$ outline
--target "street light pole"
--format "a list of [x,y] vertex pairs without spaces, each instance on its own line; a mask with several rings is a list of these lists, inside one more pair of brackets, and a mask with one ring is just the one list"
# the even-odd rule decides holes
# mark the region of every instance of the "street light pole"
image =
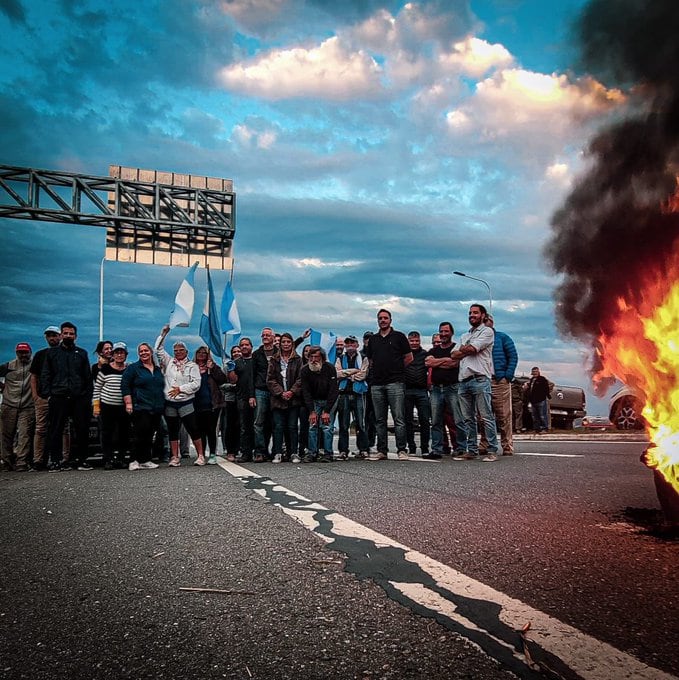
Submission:
[[468,275],[462,272],[458,271],[454,271],[453,274],[474,280],[482,283],[486,286],[488,290],[489,300],[489,310],[488,308],[489,313],[492,313],[492,295],[491,288],[488,282],[480,278]]

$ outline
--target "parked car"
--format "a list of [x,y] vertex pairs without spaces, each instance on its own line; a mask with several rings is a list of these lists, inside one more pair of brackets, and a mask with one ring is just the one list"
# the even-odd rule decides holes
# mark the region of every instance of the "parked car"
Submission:
[[[549,404],[549,410],[551,426],[561,429],[572,429],[575,419],[586,417],[586,398],[584,390],[580,387],[557,385],[553,385],[550,381],[551,391],[551,398]],[[525,428],[532,429],[532,418],[528,405],[524,403],[524,416],[523,423]],[[525,375],[514,379],[522,385],[531,379]]]
[[618,430],[640,430],[645,428],[646,422],[642,415],[644,404],[641,394],[629,386],[624,386],[614,393],[610,400],[610,411],[609,418]]

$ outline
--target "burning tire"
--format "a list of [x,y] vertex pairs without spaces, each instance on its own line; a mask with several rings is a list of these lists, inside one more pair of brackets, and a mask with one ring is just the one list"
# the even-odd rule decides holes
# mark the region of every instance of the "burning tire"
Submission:
[[638,430],[644,428],[644,420],[641,414],[643,406],[639,399],[632,396],[625,396],[615,403],[612,410],[611,420],[619,430]]

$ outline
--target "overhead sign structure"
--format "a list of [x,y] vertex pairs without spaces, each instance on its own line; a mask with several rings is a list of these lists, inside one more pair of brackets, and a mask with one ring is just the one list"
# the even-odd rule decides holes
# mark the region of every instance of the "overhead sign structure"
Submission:
[[109,166],[109,178],[57,171],[40,170],[0,165],[0,217],[101,226],[107,229],[106,258],[110,260],[189,267],[196,260],[215,269],[233,269],[232,244],[235,233],[235,197],[232,180],[219,178],[131,168],[115,165]]

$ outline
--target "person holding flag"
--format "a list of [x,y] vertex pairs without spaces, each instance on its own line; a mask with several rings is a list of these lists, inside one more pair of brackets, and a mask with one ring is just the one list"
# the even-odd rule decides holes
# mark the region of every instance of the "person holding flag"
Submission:
[[197,427],[194,405],[194,396],[201,386],[201,378],[198,366],[188,358],[188,349],[184,342],[178,341],[173,344],[173,357],[164,350],[164,341],[170,330],[170,324],[165,324],[153,347],[159,364],[164,374],[165,415],[171,451],[170,467],[180,467],[179,433],[181,424],[183,424],[194,444],[198,456],[194,464],[202,466],[206,464],[200,433]]

